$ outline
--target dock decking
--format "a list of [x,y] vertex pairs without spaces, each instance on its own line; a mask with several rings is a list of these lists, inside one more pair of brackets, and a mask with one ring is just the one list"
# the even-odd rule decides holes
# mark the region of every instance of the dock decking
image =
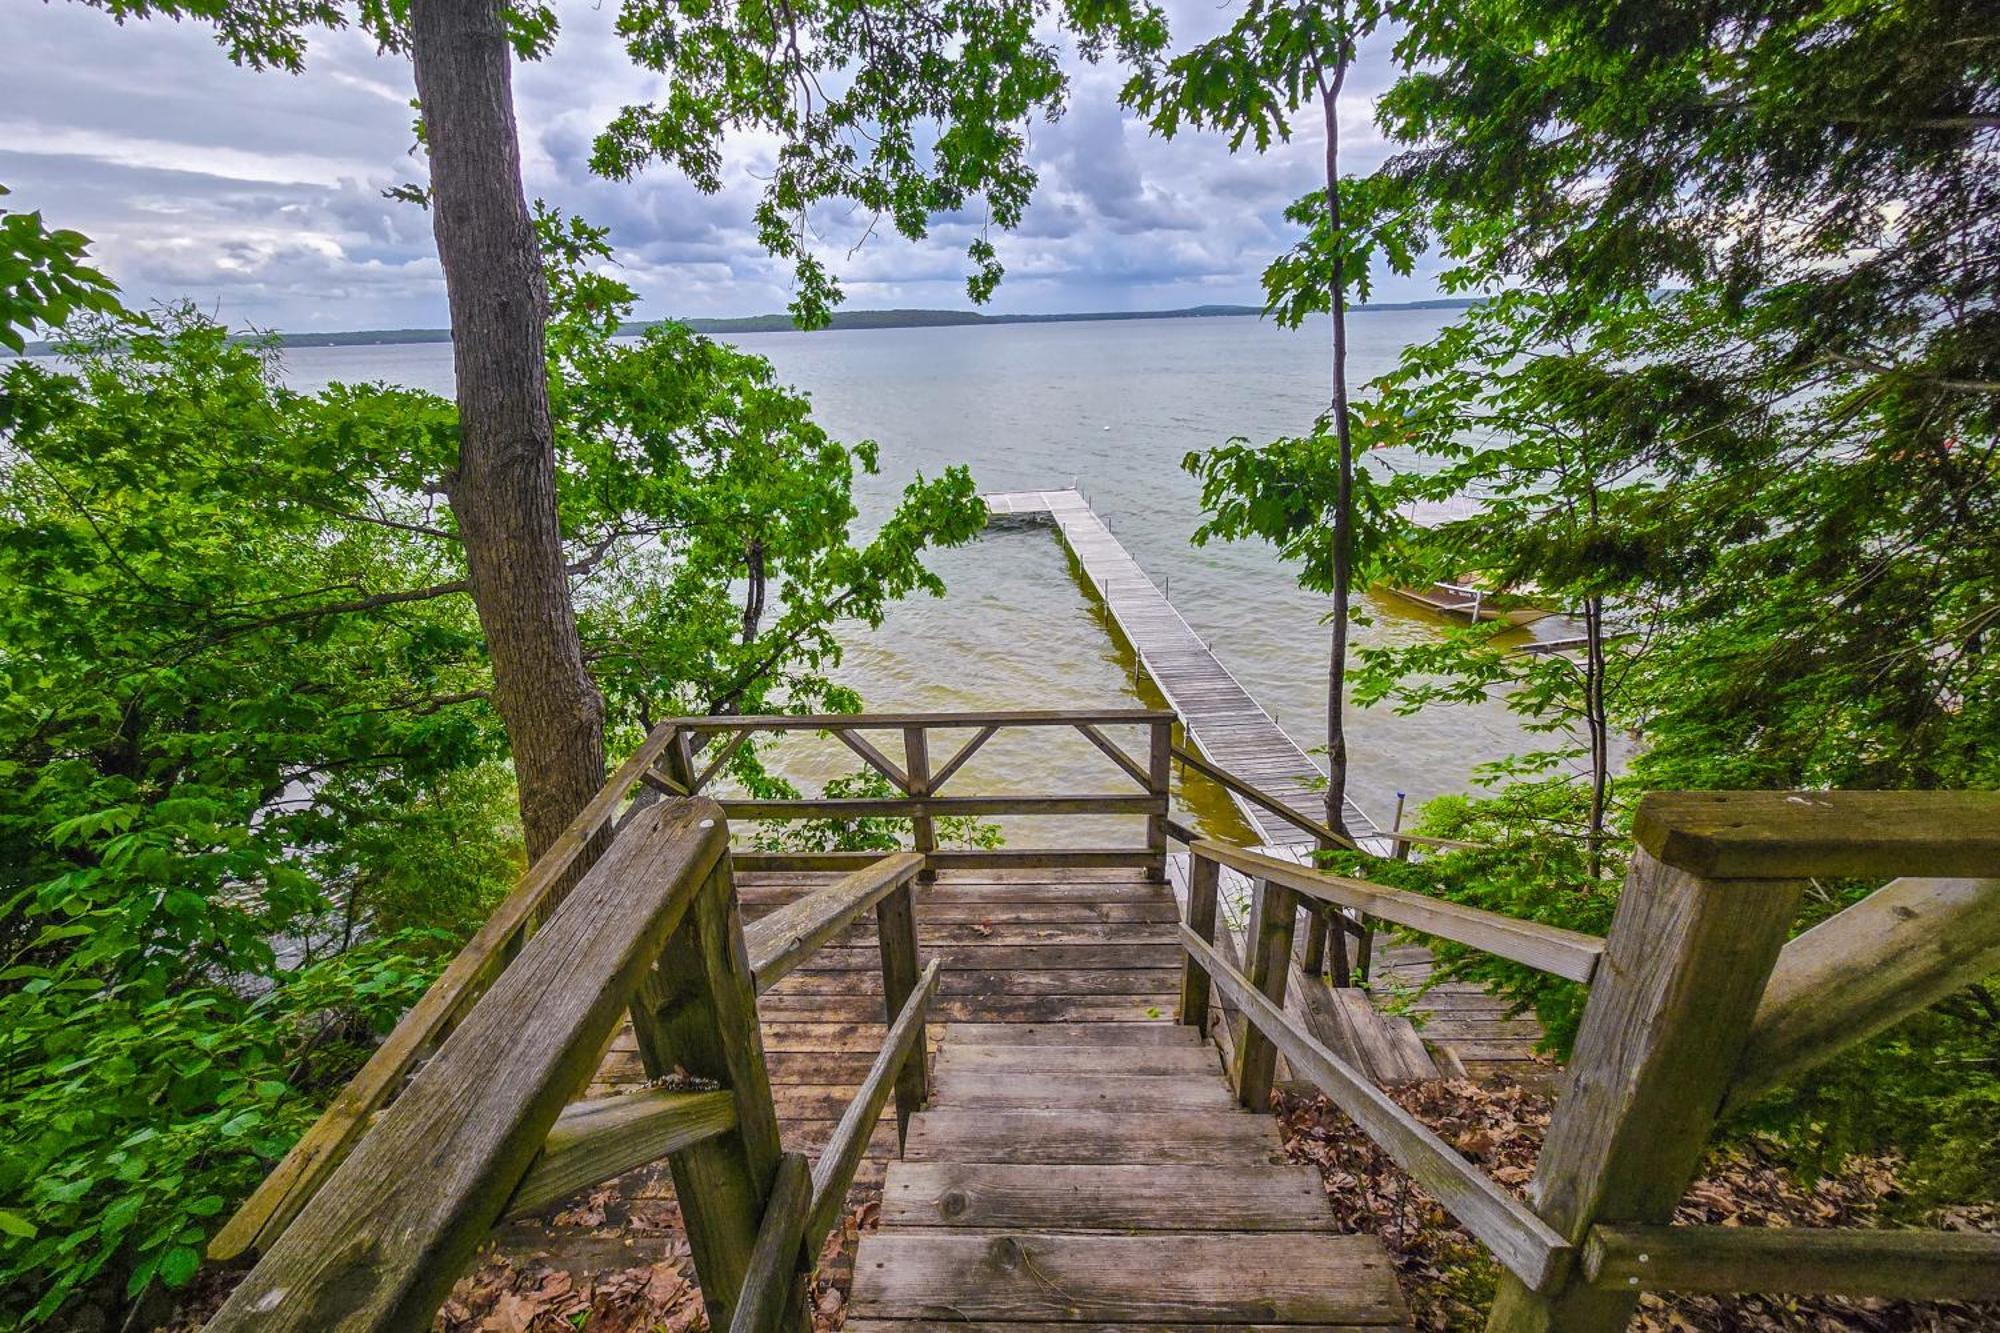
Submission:
[[[1009,518],[1051,524],[1102,599],[1115,625],[1171,707],[1181,716],[1189,743],[1204,757],[1246,780],[1311,819],[1324,813],[1324,796],[1311,784],[1323,775],[1313,761],[1226,668],[1112,534],[1079,491],[1068,489],[986,495],[990,521]],[[1232,795],[1260,844],[1267,847],[1312,846],[1314,836],[1270,812]],[[1380,830],[1350,798],[1344,805],[1348,829],[1364,842]]]

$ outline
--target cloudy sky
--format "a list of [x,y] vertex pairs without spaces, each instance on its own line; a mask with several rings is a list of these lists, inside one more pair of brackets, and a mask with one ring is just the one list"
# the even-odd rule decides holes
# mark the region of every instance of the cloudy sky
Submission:
[[[384,188],[425,175],[412,147],[409,66],[351,32],[317,37],[301,77],[235,68],[205,26],[160,20],[122,26],[79,4],[0,0],[0,181],[14,192],[4,203],[92,236],[99,264],[138,302],[190,296],[233,324],[292,330],[443,326],[447,316],[427,214],[381,196]],[[1261,267],[1292,240],[1282,207],[1317,183],[1322,147],[1316,129],[1264,156],[1232,156],[1210,135],[1164,142],[1116,107],[1119,72],[1075,62],[1069,112],[1034,129],[1033,160],[1042,181],[1022,229],[996,239],[1009,274],[989,309],[1016,312],[1165,308],[1213,302],[1257,302]],[[515,86],[529,192],[611,229],[625,279],[640,292],[642,316],[746,315],[783,309],[790,275],[757,247],[751,221],[768,144],[732,143],[724,192],[704,197],[666,168],[624,184],[595,179],[586,168],[591,139],[623,103],[657,97],[661,81],[632,67],[612,32],[615,4],[558,3],[564,30],[551,59],[517,69]],[[945,225],[920,246],[880,233],[849,257],[866,224],[835,216],[817,219],[852,308],[964,307],[965,228]],[[1370,103],[1389,78],[1379,49],[1350,79],[1341,132],[1355,168],[1371,167],[1386,151],[1370,120]],[[1203,35],[1230,16],[1207,0],[1174,0],[1176,38]],[[1375,300],[1418,299],[1436,294],[1424,276],[1378,282]]]

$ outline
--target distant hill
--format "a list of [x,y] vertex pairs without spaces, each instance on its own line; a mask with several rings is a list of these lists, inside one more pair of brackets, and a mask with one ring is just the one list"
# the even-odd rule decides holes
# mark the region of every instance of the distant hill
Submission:
[[[972,311],[929,309],[849,310],[834,313],[830,327],[838,331],[900,328],[1257,316],[1263,313],[1260,307],[1240,305],[1207,305],[1170,310],[1085,312],[1040,314],[986,314]],[[289,348],[384,345],[450,342],[449,329],[395,329],[334,332],[307,332],[278,334],[279,345]],[[693,318],[682,321],[698,332],[713,335],[798,331],[789,314],[768,314],[734,318]],[[1465,309],[1477,303],[1467,299],[1437,299],[1412,302],[1373,304],[1351,307],[1357,313],[1404,310]],[[652,326],[651,322],[622,325],[621,333],[635,335]],[[47,355],[51,349],[46,342],[29,344],[27,355]]]

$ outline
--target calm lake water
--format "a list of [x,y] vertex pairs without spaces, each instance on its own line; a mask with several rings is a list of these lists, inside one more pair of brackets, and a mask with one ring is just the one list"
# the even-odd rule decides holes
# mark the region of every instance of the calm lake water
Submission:
[[[1328,600],[1298,589],[1291,571],[1262,543],[1190,545],[1201,517],[1197,484],[1180,466],[1185,455],[1242,436],[1258,442],[1307,430],[1328,396],[1327,332],[1324,323],[1289,332],[1253,317],[744,335],[732,341],[773,361],[783,378],[811,395],[820,421],[841,439],[879,442],[882,473],[858,484],[864,524],[884,514],[911,475],[964,462],[984,492],[1076,485],[1221,660],[1307,750],[1322,742]],[[1131,705],[1140,697],[1132,675],[1050,531],[999,532],[933,558],[950,594],[901,604],[877,632],[853,626],[840,672],[875,710]],[[1400,790],[1412,801],[1467,788],[1475,764],[1550,741],[1523,733],[1502,705],[1435,707],[1408,719],[1382,708],[1350,712],[1351,794],[1385,827]],[[953,792],[1122,790],[1121,777],[1087,746],[1003,732],[953,782]],[[287,352],[287,378],[304,389],[330,382],[383,380],[450,393],[453,378],[446,344],[306,349]],[[1389,368],[1406,345],[1432,337],[1452,312],[1382,312],[1352,316],[1351,379],[1358,384]],[[1403,642],[1436,633],[1437,621],[1396,600],[1372,597],[1359,643]],[[1214,791],[1189,790],[1184,796],[1214,826],[1232,818]],[[1095,842],[1104,831],[1071,823],[1061,840]],[[1376,465],[1414,464],[1385,452]]]

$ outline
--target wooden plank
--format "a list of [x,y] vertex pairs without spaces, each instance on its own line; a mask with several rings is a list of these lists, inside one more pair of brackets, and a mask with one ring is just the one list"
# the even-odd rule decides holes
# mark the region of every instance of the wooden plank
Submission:
[[[1156,994],[1091,994],[998,995],[974,990],[961,995],[938,994],[931,1007],[934,1021],[1018,1022],[1040,1024],[1057,1023],[1152,1024],[1171,1016],[1173,998]],[[784,994],[780,989],[760,998],[760,1010],[769,1018],[803,1016],[821,1020],[880,1021],[883,1005],[879,994]]]
[[692,785],[692,792],[698,793],[715,777],[752,735],[748,728],[735,732],[695,779]]
[[781,1159],[762,1219],[729,1333],[773,1333],[796,1324],[796,1313],[803,1309],[802,1235],[811,1198],[811,1181],[804,1156],[790,1152]]
[[1162,1022],[1146,1024],[1058,1023],[997,1023],[955,1022],[945,1025],[945,1035],[954,1042],[989,1047],[1003,1044],[1030,1046],[1105,1046],[1117,1049],[1145,1046],[1179,1046],[1200,1049],[1203,1045],[1198,1036],[1179,1024]]
[[1594,1285],[1619,1290],[1820,1294],[1894,1299],[2000,1301],[2000,1235],[1935,1231],[1689,1226],[1593,1227],[1584,1252],[1583,1274]]
[[421,1058],[435,1047],[491,983],[528,929],[554,905],[563,884],[614,816],[628,791],[667,749],[676,733],[670,724],[655,727],[511,891],[355,1075],[210,1241],[207,1252],[210,1260],[228,1260],[253,1249],[268,1249],[366,1130],[371,1115],[389,1101]]
[[770,914],[761,917],[745,931],[745,945],[759,991],[766,990],[898,887],[906,884],[923,868],[922,856],[896,852]]
[[1590,982],[1604,950],[1604,941],[1597,937],[1482,910],[1383,885],[1312,870],[1281,859],[1215,842],[1202,842],[1192,851],[1196,857],[1211,859],[1247,875],[1279,883],[1308,898],[1358,910],[1372,916],[1473,947],[1574,981]]
[[1898,875],[1988,877],[2000,874],[2000,791],[1706,791],[1646,793],[1634,817],[1633,840],[1660,862],[1706,878],[1885,878]]
[[[424,1327],[544,1146],[566,1100],[585,1082],[631,991],[725,850],[726,833],[712,801],[665,802],[640,813],[525,946],[400,1097],[395,1100],[241,1283],[208,1327],[215,1330],[321,1330],[332,1327]],[[450,1166],[418,1174],[412,1165],[429,1162]]]
[[1532,1288],[1548,1286],[1566,1274],[1573,1256],[1569,1243],[1528,1208],[1460,1156],[1438,1136],[1356,1070],[1289,1022],[1284,1013],[1208,945],[1185,933],[1189,949],[1211,970],[1217,988],[1229,994],[1250,1022],[1283,1052],[1296,1073],[1309,1079],[1485,1245],[1509,1272],[1516,1273]]
[[1307,1166],[1016,1165],[894,1161],[885,1178],[881,1218],[882,1225],[990,1229],[1246,1231],[1332,1231],[1336,1228],[1317,1169]]
[[1172,711],[1142,708],[1107,709],[997,710],[972,710],[945,712],[893,712],[858,714],[698,715],[670,718],[663,726],[679,727],[692,732],[746,728],[755,731],[837,731],[859,727],[896,729],[917,724],[931,729],[1000,727],[1075,726],[1079,721],[1097,725],[1146,724],[1175,717]]
[[1123,793],[1104,794],[1016,795],[941,797],[917,795],[881,798],[815,798],[778,800],[726,799],[722,801],[726,815],[735,820],[789,821],[836,818],[901,818],[919,820],[948,817],[1097,815],[1159,815],[1166,807],[1166,797]]
[[1020,1070],[981,1070],[962,1066],[940,1067],[935,1078],[935,1090],[940,1103],[955,1109],[988,1108],[1027,1109],[1073,1108],[1095,1111],[1132,1113],[1209,1107],[1226,1111],[1235,1103],[1222,1081],[1211,1071],[1195,1077],[1184,1075],[1082,1075],[1070,1073],[1043,1074]]
[[1779,954],[1739,1061],[1722,1114],[1732,1114],[1763,1093],[1975,981],[2000,973],[2000,879],[1910,879],[1896,881],[1790,941]]
[[1215,1080],[1221,1072],[1211,1052],[1196,1045],[1108,1045],[1102,1042],[1072,1045],[1006,1043],[986,1046],[973,1045],[965,1035],[954,1030],[948,1045],[938,1054],[939,1073],[947,1070],[968,1072],[1021,1071],[1053,1075],[1150,1076],[1172,1075]]
[[1174,746],[1172,756],[1242,798],[1290,823],[1297,829],[1330,846],[1358,849],[1353,840],[1295,809],[1277,796],[1268,792],[1184,747]]
[[[939,945],[928,951],[954,970],[1021,971],[1052,969],[1104,969],[1136,968],[1170,970],[1182,958],[1177,944],[1098,942],[1078,944],[1028,944],[1014,945],[974,942]],[[873,970],[880,963],[864,948],[828,947],[810,958],[810,969],[820,972]]]
[[[1145,996],[1171,1010],[1179,973],[1165,969],[1115,968],[1111,969],[1053,968],[1022,971],[955,969],[943,974],[940,994],[951,997],[1106,996]],[[780,985],[791,996],[880,995],[883,989],[879,974],[862,971],[818,972],[808,969],[794,973]]]
[[1278,1233],[1120,1236],[978,1232],[880,1231],[863,1235],[856,1261],[856,1285],[849,1309],[856,1318],[911,1318],[1191,1321],[1264,1320],[1401,1326],[1406,1312],[1386,1253],[1374,1237]]
[[1106,736],[1096,727],[1088,723],[1077,723],[1077,730],[1088,740],[1144,788],[1150,791],[1154,790],[1148,770],[1142,767]]
[[805,1230],[807,1253],[817,1254],[822,1240],[841,1214],[856,1167],[902,1073],[912,1060],[921,1059],[927,1004],[935,990],[940,968],[935,960],[923,972],[885,1036],[884,1043],[868,1075],[841,1116],[838,1125],[812,1173],[812,1202]]
[[[878,952],[885,1007],[884,1018],[895,1023],[908,1015],[913,998],[920,994],[927,998],[934,992],[940,963],[934,960],[926,970],[921,963],[915,926],[914,885],[905,880],[876,905]],[[908,1119],[925,1102],[929,1087],[928,1053],[923,1041],[917,1040],[907,1059],[899,1060],[895,1076],[895,1095],[899,1135],[906,1130]],[[921,1037],[921,1017],[917,1020]]]
[[1198,1324],[1121,1321],[1116,1323],[1072,1322],[925,1320],[901,1320],[849,1319],[842,1325],[843,1333],[1362,1333],[1382,1327],[1378,1324],[1365,1325],[1209,1323]]
[[[935,851],[926,859],[939,869],[1048,870],[1071,868],[1147,867],[1152,855],[1142,848],[951,849]],[[737,859],[751,870],[811,870],[844,871],[859,868],[880,857],[880,852],[842,852],[810,853],[740,853]]]
[[[1748,1033],[1752,1014],[1796,910],[1802,888],[1797,881],[1748,880],[1718,883],[1688,874],[1636,850],[1618,902],[1602,967],[1581,1021],[1565,1087],[1545,1136],[1534,1184],[1535,1209],[1559,1234],[1578,1245],[1594,1223],[1666,1223],[1694,1174]],[[1489,1325],[1496,1332],[1622,1325],[1635,1306],[1636,1293],[1603,1291],[1577,1282],[1537,1295],[1509,1276],[1501,1280]]]
[[581,1190],[659,1159],[736,1126],[733,1098],[723,1091],[690,1092],[651,1088],[572,1104],[563,1110],[538,1155],[507,1203],[503,1215],[511,1217],[536,1212]]
[[913,1118],[905,1150],[906,1160],[1042,1164],[1155,1164],[1214,1165],[1219,1159],[1280,1165],[1286,1161],[1275,1118],[1239,1111],[1223,1114],[1208,1110],[1169,1112],[1139,1116],[1105,1112],[1017,1110],[950,1111],[929,1110]]

